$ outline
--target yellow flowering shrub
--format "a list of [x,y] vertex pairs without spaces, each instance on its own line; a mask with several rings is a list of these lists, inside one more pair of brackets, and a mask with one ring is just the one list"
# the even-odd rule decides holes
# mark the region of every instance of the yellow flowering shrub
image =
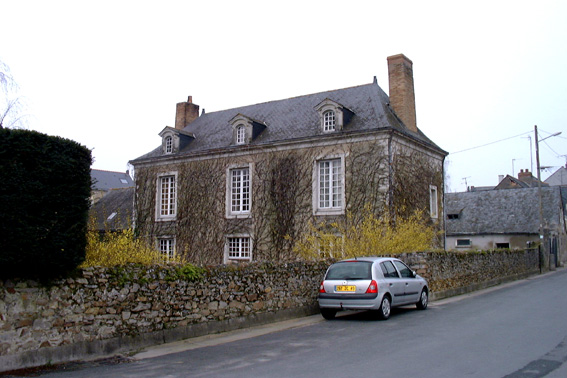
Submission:
[[313,259],[331,257],[339,259],[361,256],[370,256],[399,254],[404,252],[421,251],[432,248],[436,234],[435,229],[427,223],[422,211],[416,211],[410,216],[406,218],[397,217],[395,225],[387,214],[378,219],[367,207],[361,220],[355,223],[352,213],[347,213],[345,222],[323,223],[316,226],[311,224],[310,230],[295,244],[295,251],[301,256],[308,259]]
[[[128,229],[114,232],[108,232],[101,234],[97,231],[88,231],[87,236],[86,258],[80,267],[100,266],[109,267],[131,263],[136,263],[147,265],[165,262],[164,257],[155,247],[150,245],[144,240],[140,238],[136,238],[132,229]],[[181,262],[180,259],[175,259],[175,262]],[[91,227],[91,230],[95,228]]]

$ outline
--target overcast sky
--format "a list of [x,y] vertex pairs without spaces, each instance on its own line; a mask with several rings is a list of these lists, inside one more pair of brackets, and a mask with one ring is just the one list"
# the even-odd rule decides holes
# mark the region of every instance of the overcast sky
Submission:
[[563,133],[540,142],[541,165],[553,167],[542,172],[543,180],[567,162],[567,1],[376,1],[166,1],[51,1],[0,0],[0,60],[9,66],[27,106],[26,128],[75,140],[93,150],[95,169],[126,171],[128,162],[160,145],[159,132],[166,126],[174,126],[175,105],[191,95],[194,101],[208,112],[370,83],[375,75],[381,88],[388,94],[387,56],[403,53],[413,61],[418,127],[447,153],[447,184],[449,191],[465,191],[467,186],[496,186],[499,175],[517,174],[521,168],[536,172],[534,125],[538,126],[541,139],[559,131]]

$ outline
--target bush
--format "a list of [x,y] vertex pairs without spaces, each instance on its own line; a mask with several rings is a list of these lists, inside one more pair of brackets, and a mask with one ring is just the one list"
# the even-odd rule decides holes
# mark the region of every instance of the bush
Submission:
[[[81,268],[96,266],[110,267],[132,263],[147,265],[155,264],[164,262],[164,258],[160,252],[154,247],[148,244],[142,238],[136,238],[132,229],[127,229],[114,232],[99,233],[98,231],[89,231],[87,237],[86,258]],[[96,222],[92,217],[90,230],[95,230]],[[179,262],[177,258],[173,262]]]
[[0,277],[7,278],[19,277],[24,278],[52,278],[64,275],[75,268],[84,260],[86,241],[86,229],[91,189],[90,167],[92,162],[90,150],[73,141],[26,130],[0,129],[0,244]]
[[434,228],[428,225],[422,211],[415,211],[413,215],[406,218],[399,217],[395,223],[386,215],[381,218],[376,218],[367,207],[361,221],[357,223],[353,221],[352,213],[348,213],[345,222],[328,224],[322,223],[316,227],[312,225],[311,230],[304,235],[295,247],[296,252],[303,257],[308,259],[332,257],[337,259],[365,256],[392,255],[407,252],[422,251],[431,248],[436,234]]

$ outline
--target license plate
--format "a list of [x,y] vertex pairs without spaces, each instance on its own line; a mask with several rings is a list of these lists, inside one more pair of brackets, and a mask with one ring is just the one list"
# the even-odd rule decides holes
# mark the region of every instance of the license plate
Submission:
[[338,285],[335,287],[335,291],[338,292],[355,292],[356,290],[356,286],[352,285]]

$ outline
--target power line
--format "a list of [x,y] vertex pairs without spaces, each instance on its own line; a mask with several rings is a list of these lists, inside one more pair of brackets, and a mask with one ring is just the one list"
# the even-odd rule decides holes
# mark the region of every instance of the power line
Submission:
[[451,154],[455,154],[463,152],[468,151],[475,149],[480,148],[497,143],[504,141],[522,136],[528,134],[532,133],[532,131],[530,131],[510,137],[491,142],[478,146],[450,153]]

